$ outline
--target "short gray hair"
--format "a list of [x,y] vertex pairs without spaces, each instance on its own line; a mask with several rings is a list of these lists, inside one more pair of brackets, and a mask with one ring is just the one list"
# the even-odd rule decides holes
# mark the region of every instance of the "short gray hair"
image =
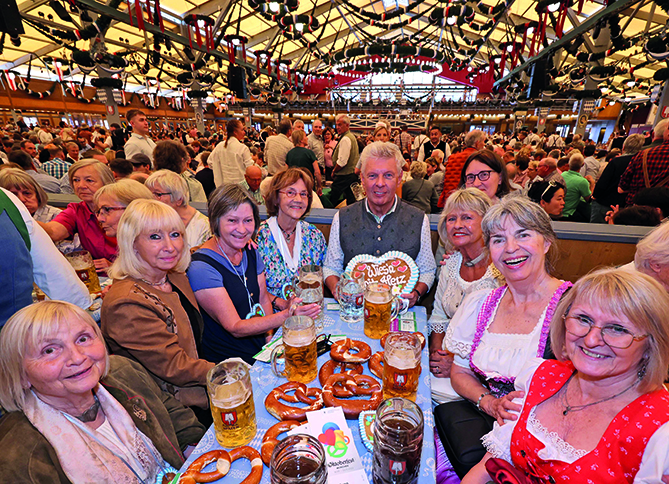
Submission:
[[381,159],[386,160],[391,159],[395,159],[397,166],[398,177],[402,175],[402,167],[405,165],[406,161],[396,144],[391,142],[386,142],[376,141],[366,146],[360,155],[361,171],[364,173],[366,169],[367,162],[371,159]]
[[653,139],[663,139],[664,136],[666,131],[669,124],[669,119],[664,118],[666,119],[662,119],[654,126],[653,131]]
[[77,171],[81,169],[89,166],[95,169],[103,184],[106,185],[113,183],[116,181],[113,173],[109,167],[103,163],[93,158],[87,158],[76,162],[69,167],[68,174],[69,181],[71,187],[74,188],[73,178]]
[[342,120],[345,124],[350,126],[350,119],[347,115],[342,113],[343,114],[338,114],[335,119],[335,121],[337,121]]
[[[25,396],[31,389],[23,387],[26,379],[24,360],[28,346],[35,346],[57,332],[61,327],[67,326],[75,317],[91,327],[100,341],[104,341],[100,328],[86,311],[68,302],[53,300],[47,300],[30,305],[15,313],[7,322],[0,333],[0,406],[10,412],[23,410],[25,402]],[[109,358],[105,347],[105,369],[109,368]]]
[[576,171],[580,169],[584,164],[584,158],[582,154],[578,151],[577,151],[571,155],[569,159],[569,169],[573,171]]
[[482,130],[474,129],[468,133],[465,137],[465,146],[469,147],[473,147],[477,142],[486,140],[486,135]]
[[141,183],[135,180],[127,178],[116,181],[118,182],[103,186],[94,194],[94,206],[99,209],[99,200],[101,196],[107,195],[112,197],[127,207],[134,199],[153,199],[153,195],[149,189]]
[[161,189],[169,192],[171,202],[176,205],[181,201],[183,206],[188,206],[189,194],[187,183],[184,178],[170,170],[164,169],[163,170],[159,170],[150,175],[144,183],[149,190]]
[[413,179],[420,179],[424,178],[427,173],[427,163],[419,161],[416,161],[411,164],[410,173]]
[[663,266],[669,266],[669,222],[665,221],[657,227],[652,230],[640,241],[637,244],[634,262],[636,269],[647,274],[652,274],[652,270],[651,265],[656,264]]
[[545,258],[545,269],[550,274],[553,270],[554,264],[558,257],[557,236],[553,229],[550,218],[543,208],[538,204],[533,202],[527,197],[521,195],[504,197],[495,205],[490,208],[482,220],[482,228],[485,245],[489,248],[490,240],[493,233],[502,230],[502,226],[507,217],[511,217],[522,229],[531,230],[541,235],[551,245]]
[[[626,138],[623,144],[623,153],[634,154],[640,151],[644,146],[645,140],[645,136],[641,134],[637,133],[631,135]],[[665,121],[669,121],[669,120],[662,120]]]

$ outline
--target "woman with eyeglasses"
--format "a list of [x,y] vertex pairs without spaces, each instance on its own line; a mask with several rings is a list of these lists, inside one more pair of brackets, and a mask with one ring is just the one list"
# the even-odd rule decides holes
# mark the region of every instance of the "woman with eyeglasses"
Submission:
[[476,188],[485,192],[494,204],[498,203],[500,199],[512,190],[509,181],[507,170],[501,158],[497,154],[489,150],[485,149],[471,154],[464,164],[461,174],[460,186],[468,188]]
[[154,199],[148,188],[135,180],[127,179],[121,179],[115,183],[103,186],[95,194],[94,199],[95,213],[101,228],[104,230],[106,236],[116,238],[118,225],[120,220],[128,205],[135,199]]
[[488,452],[482,460],[463,480],[464,484],[499,482],[498,472],[523,477],[516,482],[549,483],[560,482],[633,483],[659,483],[669,481],[669,394],[663,386],[669,365],[669,296],[657,281],[644,274],[608,268],[591,273],[579,280],[558,305],[552,324],[550,338],[558,360],[533,360],[522,369],[515,380],[517,412],[502,425],[495,424],[493,431],[483,438]]
[[543,181],[532,184],[527,194],[530,199],[541,206],[553,220],[557,220],[561,217],[565,204],[565,197],[566,189],[564,185],[558,182],[553,180],[549,181]]
[[[250,364],[254,362],[254,355],[258,353],[271,336],[271,332],[282,325],[286,318],[294,314],[315,317],[321,311],[318,304],[299,305],[302,301],[298,298],[291,299],[280,312],[274,313],[271,298],[267,290],[265,265],[259,251],[249,246],[248,242],[255,236],[260,224],[259,208],[243,188],[236,184],[224,184],[213,192],[208,203],[208,212],[213,236],[194,254],[188,272],[188,277],[198,303],[203,312],[204,324],[201,356],[209,361],[218,362],[231,357],[240,357]],[[295,217],[306,210],[300,205],[307,202],[311,187],[307,190],[303,183],[298,189],[294,184],[281,191],[286,192],[287,208]],[[288,233],[294,236],[297,227]],[[287,225],[283,228],[290,230]]]
[[313,183],[311,177],[304,169],[289,168],[273,177],[270,184],[266,205],[269,218],[261,224],[257,238],[258,248],[265,267],[267,289],[272,298],[273,307],[278,310],[285,310],[287,302],[283,298],[282,289],[285,284],[290,283],[300,267],[307,264],[322,265],[327,248],[324,236],[315,226],[302,220],[310,212],[313,194]]
[[556,235],[546,212],[525,197],[505,197],[487,211],[481,223],[483,238],[492,262],[507,282],[497,289],[476,291],[466,296],[447,327],[443,347],[454,354],[454,363],[451,369],[451,383],[453,388],[464,400],[442,404],[435,409],[435,416],[446,453],[456,473],[462,478],[486,453],[479,439],[491,430],[495,421],[499,423],[516,417],[512,412],[521,409],[514,400],[521,395],[514,390],[513,384],[525,363],[535,358],[551,354],[547,342],[551,320],[557,304],[572,283],[559,280],[550,274],[558,252]]

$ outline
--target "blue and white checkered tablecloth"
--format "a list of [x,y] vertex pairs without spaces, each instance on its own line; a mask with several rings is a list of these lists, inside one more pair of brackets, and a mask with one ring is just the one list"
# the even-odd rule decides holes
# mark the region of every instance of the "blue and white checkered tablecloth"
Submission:
[[[416,402],[424,413],[424,435],[419,484],[435,483],[434,419],[432,410],[431,399],[428,344],[422,352],[422,370]],[[285,378],[275,376],[269,364],[257,361],[250,371],[253,389],[258,431],[249,445],[260,451],[262,438],[268,428],[279,421],[267,412],[264,403],[266,397],[271,390],[286,382]],[[370,344],[373,353],[382,349],[378,340],[371,340],[364,335],[363,323],[350,324],[342,322],[337,311],[326,311],[324,334],[344,334],[353,339],[361,340]],[[182,473],[199,456],[209,451],[223,448],[216,441],[213,424],[206,433],[182,468]],[[367,450],[361,439],[357,420],[347,420],[355,441],[356,447],[362,459],[363,465],[371,483],[372,479],[372,453]],[[230,473],[216,483],[238,484],[247,476],[251,468],[247,460],[241,459],[233,463]],[[427,335],[427,319],[425,307],[414,307],[410,311],[415,313],[419,331]],[[269,471],[265,466],[261,484],[270,484]],[[330,358],[329,353],[319,356],[319,367]],[[320,387],[317,379],[307,385]],[[370,374],[367,364],[364,364],[364,374]],[[326,303],[336,301],[326,299]]]

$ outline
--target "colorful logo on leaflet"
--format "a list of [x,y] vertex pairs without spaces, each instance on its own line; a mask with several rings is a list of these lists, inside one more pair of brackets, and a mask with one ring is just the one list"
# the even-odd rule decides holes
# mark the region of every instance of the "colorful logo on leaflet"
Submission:
[[230,426],[234,426],[237,422],[237,414],[236,410],[231,412],[221,412],[221,417],[223,425]]
[[399,461],[389,460],[389,470],[392,475],[400,475],[404,473],[406,469],[406,462],[404,461]]
[[350,441],[348,437],[344,433],[335,423],[330,422],[323,425],[323,433],[318,436],[318,440],[324,445],[329,455],[334,458],[339,458],[346,455]]

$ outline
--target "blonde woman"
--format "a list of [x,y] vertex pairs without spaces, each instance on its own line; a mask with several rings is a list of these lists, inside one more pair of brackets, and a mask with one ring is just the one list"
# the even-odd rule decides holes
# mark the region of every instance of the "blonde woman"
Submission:
[[186,240],[189,249],[198,248],[211,237],[211,233],[208,218],[188,203],[188,188],[186,183],[183,178],[168,170],[160,170],[150,175],[145,182],[145,185],[152,194],[155,199],[167,204],[176,210],[180,217],[186,228]]
[[[128,357],[142,364],[154,377],[160,386],[183,404],[195,408],[206,409],[208,405],[205,387],[207,373],[213,364],[199,358],[198,353],[203,329],[203,325],[196,300],[185,273],[190,261],[190,253],[184,245],[185,228],[181,219],[174,209],[156,200],[135,200],[127,207],[118,225],[119,256],[108,272],[114,281],[103,303],[101,325],[102,331],[112,353]],[[196,412],[199,418],[206,418],[206,412]]]
[[116,238],[118,224],[122,215],[127,207],[133,200],[140,199],[152,199],[153,196],[150,190],[140,183],[134,180],[128,179],[121,179],[115,183],[103,186],[95,193],[94,200],[95,211],[99,224],[105,232],[105,236]]
[[67,238],[72,238],[75,234],[79,234],[82,247],[91,253],[97,270],[105,270],[116,257],[117,249],[116,240],[106,236],[99,224],[95,214],[94,196],[97,191],[104,186],[115,182],[113,173],[105,164],[93,159],[84,159],[73,164],[68,171],[69,182],[75,193],[82,201],[70,203],[66,208],[51,221],[47,223],[40,223],[54,242],[59,242]]

